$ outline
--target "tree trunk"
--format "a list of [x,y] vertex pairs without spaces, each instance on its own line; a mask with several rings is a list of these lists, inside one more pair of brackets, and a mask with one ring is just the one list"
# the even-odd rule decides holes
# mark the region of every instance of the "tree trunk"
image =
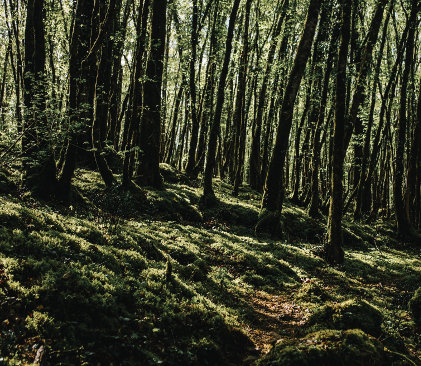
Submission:
[[44,0],[29,0],[27,4],[27,12],[25,34],[25,58],[24,81],[24,96],[25,112],[24,127],[22,141],[24,173],[24,181],[28,188],[32,190],[35,194],[43,198],[49,198],[56,192],[56,168],[49,137],[50,130],[47,124],[46,107],[46,93],[45,66],[46,57],[45,50],[44,7]]
[[282,11],[280,15],[276,26],[272,35],[272,39],[269,52],[262,83],[258,99],[256,120],[254,126],[249,165],[250,173],[250,185],[252,189],[261,191],[263,184],[262,179],[265,178],[260,176],[261,168],[261,159],[260,155],[261,145],[261,133],[264,109],[265,111],[268,84],[273,64],[275,54],[278,43],[278,39],[289,5],[289,0],[285,0],[283,6]]
[[344,252],[342,248],[343,187],[344,138],[346,115],[346,95],[347,67],[348,51],[350,39],[350,24],[352,0],[341,0],[342,13],[341,36],[341,42],[339,51],[337,72],[335,106],[336,113],[334,122],[333,141],[333,148],[331,160],[332,167],[330,207],[329,212],[327,240],[324,247],[324,254],[327,261],[331,264],[341,264],[344,260]]
[[339,28],[337,25],[332,33],[327,59],[322,91],[315,130],[312,146],[311,174],[310,183],[310,201],[308,209],[308,214],[312,217],[317,217],[319,213],[320,200],[319,185],[319,173],[321,148],[320,137],[322,127],[324,123],[329,87],[329,82],[333,67],[334,59],[334,54],[336,50],[339,32]]
[[[262,211],[258,222],[256,226],[256,231],[267,227],[265,223],[268,223],[274,235],[279,231],[279,219],[282,208],[284,196],[284,177],[285,158],[288,148],[289,137],[292,123],[294,106],[296,98],[307,63],[310,54],[318,20],[321,4],[321,0],[311,0],[308,9],[307,18],[295,58],[294,64],[289,77],[280,114],[280,121],[278,127],[273,151],[269,166],[261,208]],[[274,218],[275,222],[266,222],[265,216]],[[266,211],[273,212],[268,214]]]
[[146,81],[144,85],[144,94],[143,115],[140,132],[139,146],[141,153],[137,174],[137,181],[144,186],[150,186],[161,190],[163,183],[159,168],[160,157],[161,117],[161,93],[163,70],[163,64],[165,51],[167,0],[153,0],[152,10],[151,41],[151,47],[146,74]]
[[191,112],[192,126],[189,150],[187,166],[186,167],[186,173],[191,174],[196,164],[196,151],[198,139],[199,127],[199,122],[197,114],[196,91],[196,78],[195,76],[196,72],[195,68],[196,64],[196,60],[198,37],[197,26],[198,28],[198,9],[197,0],[192,0],[193,4],[192,24],[191,33],[191,46],[190,73],[190,104]]
[[231,57],[233,34],[234,36],[234,31],[240,0],[234,0],[229,22],[224,61],[219,80],[217,99],[214,118],[213,119],[210,130],[204,177],[202,203],[206,205],[214,203],[217,200],[213,190],[212,183],[213,172],[215,165],[217,142],[220,129],[221,116],[224,102],[225,92],[225,84],[228,73],[229,65]]
[[395,210],[395,214],[397,223],[398,234],[404,238],[408,238],[412,236],[414,230],[411,224],[405,208],[405,203],[403,197],[404,157],[404,151],[406,142],[407,120],[407,101],[408,87],[414,52],[414,46],[416,27],[416,23],[418,11],[418,0],[412,0],[412,7],[409,22],[409,30],[406,45],[405,67],[402,77],[400,107],[398,121],[398,127],[396,139],[396,154],[394,178],[393,190]]
[[247,81],[249,44],[248,40],[249,34],[249,25],[251,6],[252,0],[247,0],[246,4],[244,24],[242,56],[240,62],[240,71],[238,81],[236,104],[233,125],[234,123],[234,178],[233,195],[237,196],[239,192],[239,188],[242,182],[242,175],[244,164],[245,143],[246,137],[246,89]]
[[85,156],[89,146],[87,142],[92,140],[87,138],[89,130],[90,132],[92,117],[92,99],[90,99],[90,77],[91,67],[90,63],[85,60],[89,53],[91,41],[91,18],[94,5],[92,0],[81,0],[77,2],[72,37],[70,45],[69,77],[69,141],[62,170],[59,180],[59,186],[60,194],[63,199],[68,200],[71,189],[71,182],[76,166],[76,160],[79,154]]

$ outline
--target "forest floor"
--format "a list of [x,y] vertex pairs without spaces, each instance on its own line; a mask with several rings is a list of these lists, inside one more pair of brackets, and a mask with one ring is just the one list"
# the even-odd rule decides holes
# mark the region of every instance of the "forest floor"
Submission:
[[166,167],[163,172],[167,182],[165,191],[134,191],[106,190],[97,173],[79,170],[74,182],[79,194],[71,206],[39,202],[28,193],[15,188],[13,172],[1,172],[0,177],[0,329],[0,365],[44,364],[49,365],[313,365],[354,365],[421,364],[421,330],[416,326],[407,305],[421,283],[421,248],[397,242],[392,224],[386,220],[366,225],[346,222],[344,235],[346,254],[344,265],[333,268],[315,254],[325,234],[326,219],[312,220],[303,209],[287,202],[282,217],[284,238],[280,240],[254,235],[253,228],[258,216],[260,196],[246,187],[241,189],[238,199],[231,196],[231,186],[219,180],[215,182],[219,204],[210,210],[199,208],[200,189],[180,174]]

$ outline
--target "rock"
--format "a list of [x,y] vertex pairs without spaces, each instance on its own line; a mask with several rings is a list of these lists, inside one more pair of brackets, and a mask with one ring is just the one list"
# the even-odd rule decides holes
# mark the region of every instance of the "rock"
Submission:
[[367,302],[366,301],[350,300],[340,303],[327,305],[323,306],[310,317],[309,321],[309,325],[323,326],[326,328],[340,329],[344,330],[351,329],[360,329],[373,336],[378,336],[382,333],[381,326],[383,319],[383,315],[379,310]]
[[298,340],[290,340],[278,342],[267,355],[262,358],[256,365],[261,366],[334,366],[368,365],[373,366],[390,364],[388,359],[388,355],[379,341],[358,329],[344,331],[334,330],[324,330],[310,334],[303,338]]

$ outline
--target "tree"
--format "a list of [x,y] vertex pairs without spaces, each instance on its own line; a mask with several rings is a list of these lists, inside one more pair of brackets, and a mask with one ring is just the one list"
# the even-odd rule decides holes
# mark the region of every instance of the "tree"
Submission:
[[396,139],[396,143],[397,147],[393,190],[396,220],[399,235],[405,238],[409,238],[415,235],[414,230],[411,224],[410,219],[406,210],[403,195],[404,159],[404,150],[406,142],[407,120],[407,98],[409,77],[412,67],[412,63],[414,52],[414,47],[416,26],[419,9],[418,1],[414,0],[411,3],[411,12],[409,20],[409,30],[406,45],[405,65],[402,77],[399,114],[398,121],[398,129]]
[[88,159],[87,152],[90,144],[89,131],[92,124],[92,99],[90,98],[94,93],[93,71],[92,58],[87,58],[92,42],[92,12],[94,8],[93,0],[79,0],[76,5],[75,16],[69,54],[69,86],[68,117],[69,121],[68,134],[68,142],[63,165],[59,179],[59,194],[64,200],[68,200],[71,192],[71,181],[76,168],[77,158],[81,159]]
[[274,146],[269,166],[261,207],[261,213],[256,228],[256,232],[262,228],[269,226],[274,234],[279,231],[279,221],[283,203],[284,195],[284,172],[285,158],[288,147],[289,137],[292,123],[294,106],[296,98],[310,53],[315,33],[321,6],[321,0],[311,0],[308,9],[306,22],[304,28],[295,58],[293,67],[290,74],[285,92],[280,114],[280,120],[278,127]]
[[198,139],[199,127],[199,122],[197,114],[196,97],[195,70],[197,54],[198,32],[198,9],[197,0],[193,0],[193,12],[192,16],[191,37],[191,48],[190,71],[190,105],[192,121],[192,127],[189,151],[188,160],[186,171],[189,174],[193,173],[194,168],[196,164],[196,151]]
[[268,58],[266,63],[265,70],[257,103],[257,107],[256,118],[253,125],[253,134],[249,164],[250,174],[250,186],[254,189],[261,190],[263,185],[262,179],[266,178],[260,176],[261,159],[260,155],[261,141],[261,135],[263,116],[266,104],[268,85],[273,65],[276,50],[279,40],[278,38],[281,32],[289,4],[289,0],[284,0],[281,13],[280,14],[276,26],[273,31],[270,48],[268,54]]
[[234,176],[233,195],[237,196],[238,194],[240,185],[242,181],[242,175],[244,163],[246,132],[246,90],[247,76],[249,57],[249,44],[248,40],[249,34],[249,29],[250,15],[252,0],[246,0],[244,21],[243,42],[243,48],[241,53],[240,68],[238,79],[238,84],[233,125],[234,123]]
[[49,128],[47,123],[46,106],[46,89],[45,71],[46,53],[44,22],[44,0],[29,0],[27,4],[27,11],[25,31],[25,57],[24,80],[24,93],[25,115],[22,140],[22,146],[24,158],[24,168],[25,172],[24,177],[25,184],[35,193],[43,198],[48,198],[56,192],[56,167],[52,149],[49,140]]
[[234,29],[238,11],[240,0],[234,0],[230,16],[225,51],[224,61],[220,75],[217,94],[217,98],[214,117],[210,127],[208,147],[206,161],[203,184],[203,194],[201,199],[203,204],[207,205],[212,204],[217,200],[213,190],[212,183],[213,172],[215,164],[217,140],[220,128],[221,117],[225,93],[225,82],[227,77],[232,48],[232,42],[234,33]]
[[153,0],[152,9],[151,42],[151,48],[146,71],[146,81],[144,85],[143,116],[139,136],[139,147],[141,154],[137,171],[137,180],[141,185],[162,188],[163,184],[159,169],[160,155],[161,119],[161,93],[166,34],[166,26],[167,0]]
[[346,91],[347,71],[348,51],[350,40],[350,24],[352,0],[341,0],[341,25],[340,36],[341,38],[338,59],[336,78],[335,115],[333,137],[333,150],[331,158],[332,169],[331,184],[331,193],[328,223],[328,229],[327,240],[324,246],[324,255],[327,261],[332,264],[339,264],[343,262],[344,258],[344,252],[342,248],[342,241],[343,191],[343,173],[344,151],[344,139],[346,116]]

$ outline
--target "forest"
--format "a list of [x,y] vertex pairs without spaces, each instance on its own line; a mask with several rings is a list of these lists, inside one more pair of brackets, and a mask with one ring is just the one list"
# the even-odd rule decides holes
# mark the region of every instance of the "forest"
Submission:
[[421,2],[417,0],[0,0],[0,365],[247,365],[252,366],[421,365]]

